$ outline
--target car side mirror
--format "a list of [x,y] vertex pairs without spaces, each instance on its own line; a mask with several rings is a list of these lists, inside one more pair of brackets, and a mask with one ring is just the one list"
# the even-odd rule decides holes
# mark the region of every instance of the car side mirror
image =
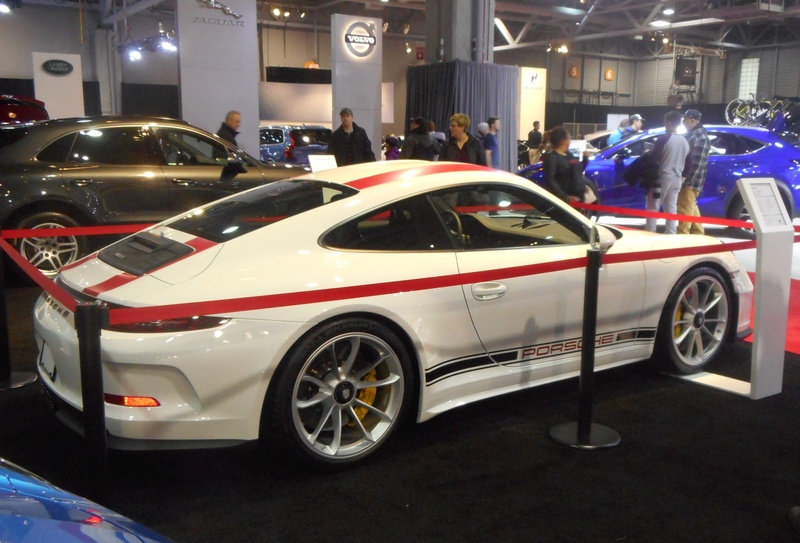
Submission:
[[243,162],[237,159],[238,160],[229,160],[227,164],[223,167],[223,174],[228,175],[234,175],[242,173],[246,173],[248,171]]

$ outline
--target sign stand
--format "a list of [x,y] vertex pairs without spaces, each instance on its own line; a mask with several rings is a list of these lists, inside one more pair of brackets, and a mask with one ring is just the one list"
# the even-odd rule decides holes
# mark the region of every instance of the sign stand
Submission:
[[781,393],[782,387],[792,259],[792,247],[794,240],[794,229],[774,179],[770,178],[738,179],[737,184],[752,218],[757,233],[756,290],[754,327],[755,331],[751,361],[751,381],[747,382],[705,372],[680,377],[690,381],[757,399]]
[[599,278],[599,273],[602,263],[602,252],[594,247],[587,251],[588,261],[586,271],[580,376],[579,385],[579,398],[578,421],[565,423],[553,427],[550,432],[550,437],[559,444],[586,450],[611,448],[619,444],[621,439],[616,431],[608,427],[592,422],[593,386]]

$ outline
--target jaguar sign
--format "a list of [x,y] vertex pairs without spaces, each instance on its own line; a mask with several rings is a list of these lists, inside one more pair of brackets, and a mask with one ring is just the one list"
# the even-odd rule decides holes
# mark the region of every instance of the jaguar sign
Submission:
[[375,48],[377,44],[377,39],[374,25],[363,22],[355,22],[346,29],[345,36],[345,44],[349,52],[355,56],[362,58],[369,56]]

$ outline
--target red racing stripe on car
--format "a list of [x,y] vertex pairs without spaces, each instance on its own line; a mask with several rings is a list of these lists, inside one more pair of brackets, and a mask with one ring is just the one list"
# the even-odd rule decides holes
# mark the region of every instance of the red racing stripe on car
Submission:
[[[123,272],[91,287],[86,287],[83,291],[86,295],[95,296],[122,286],[131,282],[140,277],[126,272]],[[163,266],[149,272],[151,274],[156,271],[171,265],[199,252],[215,246],[218,243],[197,237],[182,243],[188,246],[192,247],[194,251]]]
[[93,286],[85,288],[83,292],[88,295],[95,297],[102,293],[114,289],[131,282],[137,278],[135,275],[123,272],[104,281]]
[[419,176],[444,173],[471,171],[482,171],[490,169],[483,166],[463,163],[444,163],[440,164],[434,164],[384,173],[363,178],[345,184],[359,190],[394,181],[406,179],[411,179]]

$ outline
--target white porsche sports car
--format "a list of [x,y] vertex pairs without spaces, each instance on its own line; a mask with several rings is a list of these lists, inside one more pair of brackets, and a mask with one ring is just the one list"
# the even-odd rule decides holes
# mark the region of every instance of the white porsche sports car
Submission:
[[[63,269],[56,282],[78,300],[102,300],[111,308],[112,320],[101,339],[109,446],[119,448],[156,448],[225,445],[264,437],[286,451],[322,466],[357,462],[377,451],[407,415],[421,422],[460,405],[579,374],[586,256],[592,242],[607,253],[600,274],[595,363],[598,370],[658,356],[682,372],[697,372],[715,356],[722,342],[749,331],[753,286],[741,265],[710,236],[669,236],[596,225],[536,185],[515,175],[467,164],[393,161],[344,167],[262,186],[200,207],[124,239]],[[82,405],[78,348],[73,315],[45,292],[34,307],[40,375],[64,418],[77,425]],[[640,261],[635,252],[701,246],[717,252]],[[115,308],[145,308],[146,322],[113,323]]]

